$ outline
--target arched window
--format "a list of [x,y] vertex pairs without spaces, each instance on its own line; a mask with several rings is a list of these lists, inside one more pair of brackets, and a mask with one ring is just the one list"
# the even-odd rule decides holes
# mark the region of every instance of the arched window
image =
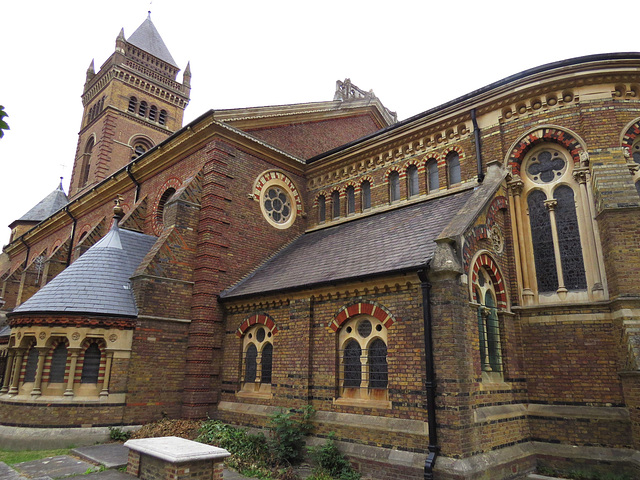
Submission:
[[407,169],[406,173],[407,177],[407,181],[408,197],[410,198],[419,195],[419,188],[418,171],[416,165],[410,165]]
[[346,188],[347,204],[347,215],[349,215],[354,214],[356,209],[355,204],[355,188],[351,185]]
[[157,113],[157,107],[154,105],[153,104],[150,108],[149,113],[149,120],[154,122],[156,121]]
[[91,166],[91,158],[92,152],[94,145],[94,139],[92,136],[87,142],[85,146],[84,152],[82,158],[80,174],[79,187],[84,187],[87,183],[89,178]]
[[342,326],[339,335],[340,397],[349,400],[379,401],[388,399],[387,328],[376,318],[362,315],[351,319]]
[[439,189],[439,177],[437,161],[434,157],[433,159],[428,160],[426,164],[427,177],[428,187],[428,192],[431,193],[437,192]]
[[389,174],[389,190],[390,202],[392,203],[400,200],[400,190],[399,173],[396,171],[391,171]]
[[164,211],[166,203],[169,201],[176,191],[174,188],[168,188],[159,199],[157,208],[156,209],[156,221],[163,225],[164,225]]
[[447,170],[449,186],[456,184],[461,182],[461,177],[459,155],[456,151],[452,151],[447,154],[446,159]]
[[147,107],[148,105],[146,101],[141,101],[140,104],[139,108],[138,113],[140,116],[145,117],[147,113]]
[[493,274],[485,265],[478,266],[476,279],[473,286],[475,301],[479,304],[477,312],[478,322],[479,346],[480,361],[482,372],[491,372],[502,373],[502,359],[500,331],[494,279]]
[[26,383],[35,381],[36,374],[38,365],[39,353],[34,343],[29,350],[27,357],[27,364],[26,362],[24,381]]
[[247,330],[244,335],[243,344],[243,350],[244,354],[243,363],[244,371],[242,392],[249,393],[270,394],[271,390],[272,377],[273,349],[273,335],[271,330],[266,326],[262,324],[256,324]]
[[136,97],[135,96],[131,96],[129,100],[128,111],[130,113],[135,113],[136,111],[137,106],[138,102]]
[[323,224],[326,220],[326,200],[324,195],[320,195],[318,198],[318,222]]
[[84,357],[81,378],[81,383],[98,384],[99,371],[101,358],[101,350],[97,343],[91,343],[84,352]]
[[336,219],[340,217],[340,194],[338,190],[334,190],[331,195],[332,205],[332,219]]
[[368,180],[364,180],[361,184],[362,206],[363,211],[371,208],[371,185]]
[[137,138],[133,143],[132,147],[133,151],[131,158],[132,160],[140,156],[145,153],[152,148],[152,144],[146,139],[141,138]]
[[67,346],[62,342],[60,342],[53,351],[51,359],[51,363],[49,377],[49,383],[63,383],[64,381],[66,367],[67,355]]
[[166,110],[162,109],[159,114],[159,124],[161,125],[165,125],[166,123],[167,114]]

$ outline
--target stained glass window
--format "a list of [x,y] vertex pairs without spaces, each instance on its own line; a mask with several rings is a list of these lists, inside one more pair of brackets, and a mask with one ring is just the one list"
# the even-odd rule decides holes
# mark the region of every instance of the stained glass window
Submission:
[[244,381],[247,383],[251,383],[255,382],[256,378],[257,368],[257,349],[254,344],[250,344],[246,350],[245,359],[245,376]]
[[539,293],[558,291],[558,281],[554,248],[550,219],[550,215],[544,204],[546,197],[543,191],[535,190],[529,194],[528,199],[529,214],[538,288]]
[[261,382],[264,384],[270,384],[272,381],[272,367],[273,347],[271,343],[266,343],[263,348],[261,358]]
[[388,379],[387,364],[387,348],[385,343],[380,339],[376,339],[371,344],[368,351],[369,369],[369,386],[372,388],[387,388]]
[[340,195],[338,191],[337,190],[333,192],[332,193],[331,197],[332,203],[332,215],[334,219],[339,218],[340,216]]
[[410,165],[407,169],[407,176],[408,196],[411,197],[415,196],[419,194],[419,185],[417,167],[414,165]]
[[543,150],[530,158],[527,168],[527,174],[535,183],[550,183],[562,176],[565,170],[567,163],[562,154],[558,151],[550,149],[551,150]]
[[347,200],[347,214],[351,214],[355,213],[355,190],[353,186],[348,186],[346,190]]
[[400,188],[399,175],[397,171],[392,171],[389,175],[390,200],[390,202],[394,202],[400,200]]
[[344,378],[343,386],[348,388],[353,387],[360,387],[362,379],[361,363],[360,358],[363,351],[357,341],[351,339],[344,348],[343,356]]
[[502,366],[501,349],[498,313],[492,292],[487,291],[485,295],[485,307],[488,309],[486,321],[487,346],[488,354],[488,360],[491,371],[498,372],[502,372]]
[[93,343],[85,350],[84,359],[81,377],[81,383],[97,383],[98,381],[101,353],[99,346],[95,343]]
[[459,156],[457,152],[453,151],[448,153],[446,157],[446,161],[448,173],[449,185],[452,185],[461,182],[461,176]]
[[282,224],[287,222],[291,216],[292,208],[290,199],[287,193],[281,188],[277,186],[274,186],[269,188],[264,196],[263,205],[267,214],[275,223]]
[[322,194],[318,199],[318,220],[321,224],[322,223],[326,221],[326,200],[325,198]]
[[370,182],[366,180],[364,181],[363,181],[361,185],[362,199],[362,209],[365,210],[371,208],[371,195]]
[[586,289],[587,287],[580,237],[573,190],[569,186],[563,185],[557,188],[554,193],[554,197],[557,201],[555,215],[562,269],[565,287],[570,290]]

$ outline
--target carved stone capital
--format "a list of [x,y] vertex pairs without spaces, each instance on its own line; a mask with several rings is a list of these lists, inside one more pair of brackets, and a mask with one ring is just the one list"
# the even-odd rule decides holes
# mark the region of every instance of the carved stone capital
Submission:
[[557,207],[557,200],[555,199],[548,199],[544,201],[544,204],[547,209],[551,211],[556,209],[555,208]]
[[587,180],[587,169],[575,169],[577,170],[573,172],[574,179],[580,184],[585,184]]
[[513,196],[520,196],[524,187],[524,184],[519,175],[513,175],[509,181],[508,182],[508,186]]

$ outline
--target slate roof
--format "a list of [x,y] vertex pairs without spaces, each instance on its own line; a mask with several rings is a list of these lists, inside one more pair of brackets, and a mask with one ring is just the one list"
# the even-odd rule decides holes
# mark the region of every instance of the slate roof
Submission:
[[155,237],[119,228],[115,225],[108,233],[73,263],[42,288],[28,300],[13,310],[12,315],[16,313],[59,312],[98,314],[118,316],[136,316],[138,312],[129,280],[135,270],[156,241]]
[[21,222],[41,222],[63,207],[68,203],[68,198],[62,188],[62,183],[59,187],[48,195],[35,206],[32,208],[25,214],[17,220],[12,223]]
[[168,63],[177,68],[179,67],[174,60],[165,44],[156,28],[152,22],[149,13],[149,16],[127,40],[127,42]]
[[315,285],[424,267],[432,257],[436,246],[434,241],[455,215],[465,204],[471,195],[472,189],[455,194],[388,211],[328,228],[307,233],[301,236],[239,283],[221,293],[220,298],[227,299],[282,290],[310,287]]

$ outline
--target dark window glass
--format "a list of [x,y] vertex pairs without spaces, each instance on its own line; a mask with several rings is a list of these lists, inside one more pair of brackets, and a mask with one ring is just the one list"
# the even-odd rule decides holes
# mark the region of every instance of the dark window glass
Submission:
[[570,290],[583,289],[587,288],[585,272],[575,205],[573,191],[569,186],[564,185],[557,188],[554,193],[557,204],[555,215],[561,259],[561,263],[565,287]]
[[161,223],[164,223],[164,211],[166,203],[171,199],[176,190],[171,187],[164,192],[159,201],[158,206],[156,212],[156,220]]
[[637,191],[640,196],[640,181],[638,181],[635,183],[636,189]]
[[63,383],[65,373],[67,357],[67,349],[64,343],[60,343],[54,350],[52,355],[50,371],[49,382],[52,383]]
[[500,334],[498,317],[496,305],[493,296],[490,292],[486,292],[485,299],[485,304],[489,311],[486,321],[488,354],[489,358],[489,364],[492,371],[497,372],[502,371],[502,365],[500,341]]
[[128,112],[133,113],[135,113],[137,105],[137,98],[135,97],[131,97],[129,101],[128,110]]
[[257,368],[257,349],[254,344],[250,344],[247,349],[245,356],[245,383],[251,383],[255,382],[256,378]]
[[351,214],[355,213],[355,190],[353,186],[349,186],[346,190],[347,198],[347,214]]
[[318,219],[320,223],[325,222],[326,220],[326,201],[324,196],[320,196],[318,199]]
[[451,151],[446,157],[446,161],[448,172],[449,181],[449,185],[460,183],[461,179],[460,165],[459,156],[457,152]]
[[271,384],[272,380],[272,367],[273,347],[271,343],[267,343],[262,350],[261,367],[261,383],[267,384]]
[[352,387],[360,387],[362,378],[361,367],[361,347],[355,340],[351,340],[346,344],[343,354],[344,380],[343,385],[345,388]]
[[392,202],[400,200],[400,188],[399,175],[397,171],[392,171],[389,175],[390,200]]
[[419,194],[419,185],[417,167],[414,165],[410,165],[407,169],[407,178],[408,194],[410,198]]
[[146,116],[147,112],[147,103],[146,101],[142,101],[140,104],[138,114],[143,117]]
[[541,191],[535,190],[528,197],[528,204],[534,256],[538,287],[539,293],[548,292],[555,292],[558,288],[558,282],[554,249],[549,213],[544,204],[547,196]]
[[439,177],[437,161],[434,159],[432,159],[427,162],[428,187],[429,192],[433,192],[438,191],[439,187]]
[[362,197],[362,206],[363,210],[365,210],[371,208],[371,195],[370,182],[368,181],[363,181],[361,185]]
[[369,353],[368,357],[370,370],[369,386],[372,388],[387,388],[388,379],[387,356],[387,348],[385,343],[380,339],[376,339],[371,344],[369,348]]
[[34,382],[35,380],[38,363],[38,356],[39,358],[38,350],[33,345],[29,351],[27,358],[27,362],[25,372],[24,382]]
[[165,110],[161,110],[159,116],[159,121],[160,125],[165,125],[166,121],[167,112]]
[[149,113],[149,119],[150,121],[154,121],[156,120],[157,112],[157,108],[154,104],[153,106],[151,106]]
[[98,381],[101,353],[99,346],[95,343],[93,343],[85,350],[84,359],[81,377],[81,383],[97,383]]
[[91,162],[91,158],[92,150],[94,146],[94,141],[91,137],[86,144],[81,166],[80,180],[79,184],[82,188],[88,181],[89,176],[90,172]]
[[334,219],[339,217],[340,215],[340,196],[338,191],[334,191],[332,194],[332,209],[333,217]]

